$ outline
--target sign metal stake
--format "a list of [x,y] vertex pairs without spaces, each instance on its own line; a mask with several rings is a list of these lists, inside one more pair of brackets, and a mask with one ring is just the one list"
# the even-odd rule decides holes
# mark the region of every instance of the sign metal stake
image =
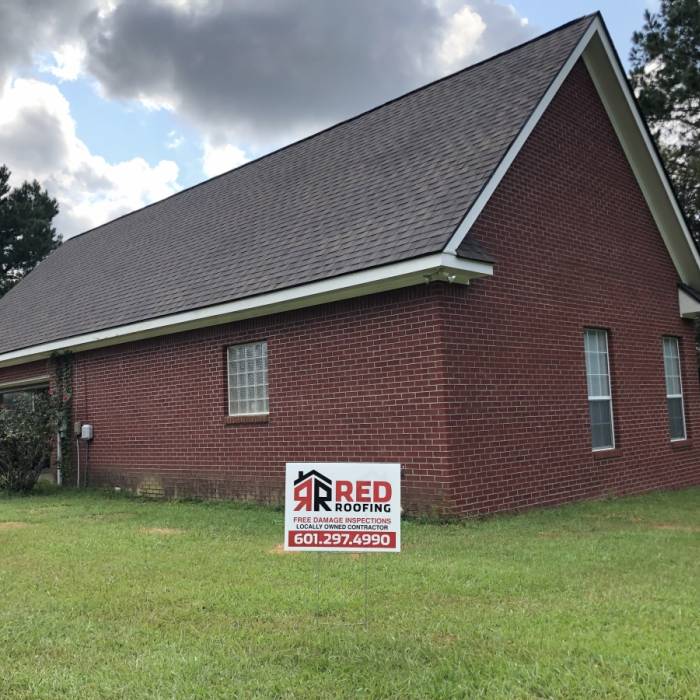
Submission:
[[320,617],[320,579],[321,559],[322,553],[317,551],[316,556],[317,561],[316,572],[316,617]]
[[[367,632],[369,629],[369,560],[366,553],[360,553],[363,563],[364,592],[363,619],[359,622],[346,622],[342,626],[352,627],[353,626],[363,626]],[[321,566],[322,552],[317,552],[315,557],[316,563],[314,569],[315,589],[316,593],[314,611],[314,617],[321,618]],[[334,624],[329,621],[327,624]]]
[[362,558],[364,559],[365,597],[365,617],[364,622],[365,630],[368,631],[369,619],[368,615],[369,601],[368,571],[368,562],[367,553],[363,553]]

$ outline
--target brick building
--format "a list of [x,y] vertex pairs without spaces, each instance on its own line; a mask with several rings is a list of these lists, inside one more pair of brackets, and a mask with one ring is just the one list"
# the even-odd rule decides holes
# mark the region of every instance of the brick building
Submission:
[[408,510],[471,514],[700,483],[700,390],[692,320],[700,310],[700,260],[600,16],[593,14],[244,166],[67,241],[0,301],[0,396],[40,388],[50,382],[48,357],[55,352],[72,352],[73,419],[94,426],[94,440],[78,445],[87,482],[167,495],[282,500],[285,461],[389,461],[403,464],[403,500]]

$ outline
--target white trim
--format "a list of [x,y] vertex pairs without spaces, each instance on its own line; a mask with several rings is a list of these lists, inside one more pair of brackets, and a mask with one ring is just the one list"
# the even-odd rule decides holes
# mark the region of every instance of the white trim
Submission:
[[679,312],[682,318],[693,319],[700,317],[700,303],[683,289],[679,287],[678,290]]
[[262,417],[269,416],[271,412],[267,411],[268,412],[261,412],[241,413],[233,414],[229,413],[226,417],[231,418],[237,419],[235,418],[258,417]]
[[700,289],[700,255],[694,243],[655,148],[652,143],[626,79],[623,74],[600,17],[595,17],[555,79],[548,89],[483,190],[447,244],[445,251],[454,253],[467,235],[562,84],[579,58],[583,59],[634,173],[681,280]]
[[459,258],[448,253],[437,253],[401,262],[343,275],[282,290],[257,295],[234,301],[71,337],[18,350],[0,354],[0,367],[14,365],[45,358],[58,351],[79,351],[175,333],[196,328],[228,323],[239,320],[282,312],[424,283],[433,280],[441,280],[468,285],[471,279],[493,275],[493,264]]
[[[681,402],[681,407],[683,427],[683,437],[670,437],[671,442],[685,441],[688,437],[685,413],[685,404],[683,392],[683,388],[682,367],[680,353],[680,345],[678,337],[666,335],[662,337],[662,353],[664,365],[664,375],[665,383],[668,384],[668,376],[666,370],[666,340],[672,340],[675,345],[675,350],[678,369],[678,378],[680,390],[680,394],[669,394],[666,386],[666,399],[676,399],[680,398]],[[669,426],[669,434],[670,432],[670,424]]]
[[39,386],[48,385],[50,382],[50,377],[46,375],[4,382],[0,382],[0,392],[9,389],[22,388],[26,387],[29,388]]
[[454,254],[479,216],[539,121],[575,64],[579,59],[591,38],[599,30],[599,22],[596,18],[586,31],[526,122],[487,183],[452,236],[444,250]]
[[[614,410],[612,392],[612,380],[610,366],[608,332],[605,328],[588,327],[584,329],[584,350],[587,380],[588,386],[588,359],[586,352],[586,335],[589,333],[602,333],[605,340],[605,349],[606,367],[608,388],[609,394],[593,395],[592,397],[587,388],[588,404],[592,401],[608,401],[610,409],[611,444],[606,446],[592,447],[592,452],[598,452],[616,449],[615,423],[614,418]],[[591,426],[591,440],[593,435],[592,424]]]
[[[669,238],[669,222],[663,219],[659,210],[660,198],[654,195],[653,189],[654,185],[661,185],[665,197],[666,203],[670,205],[675,219],[674,223],[680,228],[694,263],[695,281],[696,286],[700,281],[700,255],[690,233],[656,149],[652,142],[626,78],[622,72],[614,50],[602,25],[596,35],[600,41],[607,59],[605,63],[601,62],[599,53],[595,44],[590,46],[584,55],[585,63],[640,186],[653,216],[681,277],[682,281],[688,282],[692,281],[682,269],[682,264]],[[612,69],[616,85],[622,93],[628,114],[622,113],[604,73],[605,68]],[[650,159],[659,182],[651,182],[649,176],[644,170],[643,156]],[[636,128],[633,132],[625,128],[625,121],[631,117]],[[633,143],[634,137],[641,138],[644,148],[642,153]]]

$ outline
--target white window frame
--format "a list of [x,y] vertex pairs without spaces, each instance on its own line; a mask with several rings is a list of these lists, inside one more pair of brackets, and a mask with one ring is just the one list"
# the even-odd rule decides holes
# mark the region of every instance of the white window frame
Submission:
[[[609,402],[610,412],[611,444],[606,446],[592,447],[593,452],[609,451],[616,448],[616,437],[615,430],[614,409],[612,395],[612,380],[610,366],[608,331],[603,328],[596,328],[590,327],[584,329],[584,357],[586,372],[587,390],[589,409],[589,421],[590,419],[590,403],[593,401],[605,401]],[[607,395],[591,395],[589,389],[588,363],[586,355],[586,336],[590,333],[597,333],[603,335],[605,342],[605,353],[608,393]],[[593,427],[591,422],[590,428],[591,436],[591,442],[593,439]]]
[[[687,430],[683,391],[682,370],[680,358],[680,344],[677,336],[663,336],[662,341],[662,347],[664,366],[664,376],[666,392],[666,399],[680,399],[682,420],[683,422],[683,435],[680,437],[670,437],[671,442],[675,442],[687,440]],[[667,341],[673,342],[675,349],[675,356],[673,359],[677,362],[678,376],[678,381],[680,390],[680,394],[669,394],[668,387],[668,379],[666,359],[666,351]],[[668,427],[670,436],[671,431],[670,420],[670,414],[667,402],[667,415],[669,420]]]
[[[226,358],[227,381],[228,399],[228,413],[229,417],[265,416],[269,415],[269,399],[268,366],[267,343],[265,339],[248,343],[235,344],[227,347]],[[233,374],[231,370],[231,365],[232,361],[231,356],[233,350],[259,345],[261,344],[264,348],[264,374],[265,380],[263,385],[265,390],[264,395],[264,400],[267,405],[267,410],[263,411],[232,411]],[[262,399],[256,398],[256,401]]]

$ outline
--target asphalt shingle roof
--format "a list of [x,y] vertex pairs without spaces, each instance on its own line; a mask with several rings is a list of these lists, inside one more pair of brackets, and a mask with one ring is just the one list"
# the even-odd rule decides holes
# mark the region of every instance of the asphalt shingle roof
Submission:
[[[419,89],[368,112],[241,167],[66,241],[0,301],[0,353],[240,298],[399,261],[442,250],[592,20],[589,15],[519,47]],[[460,248],[460,255],[485,259],[476,241]]]

